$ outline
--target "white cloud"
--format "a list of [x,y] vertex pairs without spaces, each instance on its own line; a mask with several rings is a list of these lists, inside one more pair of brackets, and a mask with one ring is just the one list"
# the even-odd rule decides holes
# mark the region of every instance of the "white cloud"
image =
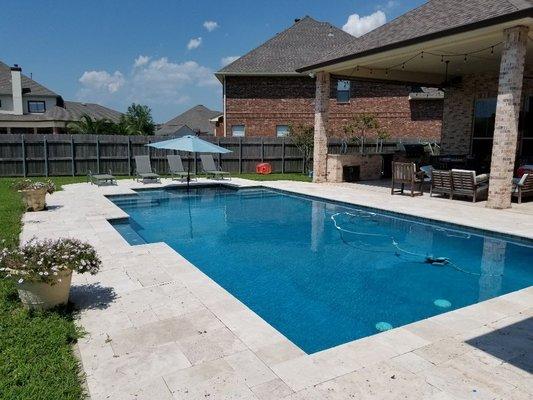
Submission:
[[191,38],[187,45],[187,48],[190,50],[198,48],[202,43],[202,38],[200,37],[196,38]]
[[379,10],[369,15],[361,17],[357,14],[353,14],[349,16],[347,21],[342,29],[347,32],[354,36],[359,37],[372,30],[386,23],[386,16],[384,12]]
[[223,57],[221,60],[221,64],[223,67],[230,64],[235,61],[239,58],[241,57],[239,56],[226,56],[228,57]]
[[135,59],[134,64],[134,68],[139,67],[145,65],[150,61],[150,57],[141,55],[140,55]]
[[86,88],[90,90],[103,91],[111,94],[116,92],[124,85],[125,81],[123,75],[119,71],[115,71],[112,75],[106,71],[97,71],[93,70],[91,71],[85,71],[81,77],[79,78],[79,82]]
[[209,32],[211,32],[218,28],[219,28],[219,26],[218,22],[214,21],[206,21],[203,23],[203,27]]

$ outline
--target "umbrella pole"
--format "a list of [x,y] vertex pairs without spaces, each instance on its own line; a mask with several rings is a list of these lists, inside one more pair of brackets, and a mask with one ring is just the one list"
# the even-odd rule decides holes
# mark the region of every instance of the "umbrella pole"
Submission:
[[188,169],[187,173],[188,171],[187,178],[187,192],[189,192],[190,178],[190,156],[188,159]]

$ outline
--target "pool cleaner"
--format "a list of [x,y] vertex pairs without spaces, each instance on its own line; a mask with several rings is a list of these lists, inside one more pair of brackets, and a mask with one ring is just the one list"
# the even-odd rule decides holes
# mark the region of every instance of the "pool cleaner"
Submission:
[[444,257],[438,257],[430,256],[426,256],[425,259],[425,263],[433,265],[442,266],[444,266],[450,263],[450,261],[448,258]]

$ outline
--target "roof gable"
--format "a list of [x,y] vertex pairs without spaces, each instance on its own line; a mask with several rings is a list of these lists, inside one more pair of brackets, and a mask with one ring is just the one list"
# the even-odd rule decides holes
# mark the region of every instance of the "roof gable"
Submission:
[[170,120],[165,123],[157,130],[156,134],[161,135],[167,135],[174,134],[181,127],[186,126],[195,132],[207,133],[214,134],[214,125],[209,121],[213,118],[220,115],[220,111],[211,110],[202,105],[197,105]]
[[317,21],[307,16],[256,48],[220,70],[217,74],[294,74],[297,68],[322,58],[324,53],[343,46],[348,42],[356,41],[356,38],[329,23]]

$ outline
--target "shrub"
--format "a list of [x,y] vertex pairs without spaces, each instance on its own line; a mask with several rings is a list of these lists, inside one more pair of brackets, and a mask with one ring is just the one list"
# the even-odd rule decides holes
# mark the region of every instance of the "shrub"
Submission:
[[13,185],[14,189],[19,191],[28,190],[33,190],[46,189],[48,194],[52,194],[56,189],[55,183],[49,179],[44,182],[38,182],[40,181],[35,182],[30,179],[26,178],[15,182]]

